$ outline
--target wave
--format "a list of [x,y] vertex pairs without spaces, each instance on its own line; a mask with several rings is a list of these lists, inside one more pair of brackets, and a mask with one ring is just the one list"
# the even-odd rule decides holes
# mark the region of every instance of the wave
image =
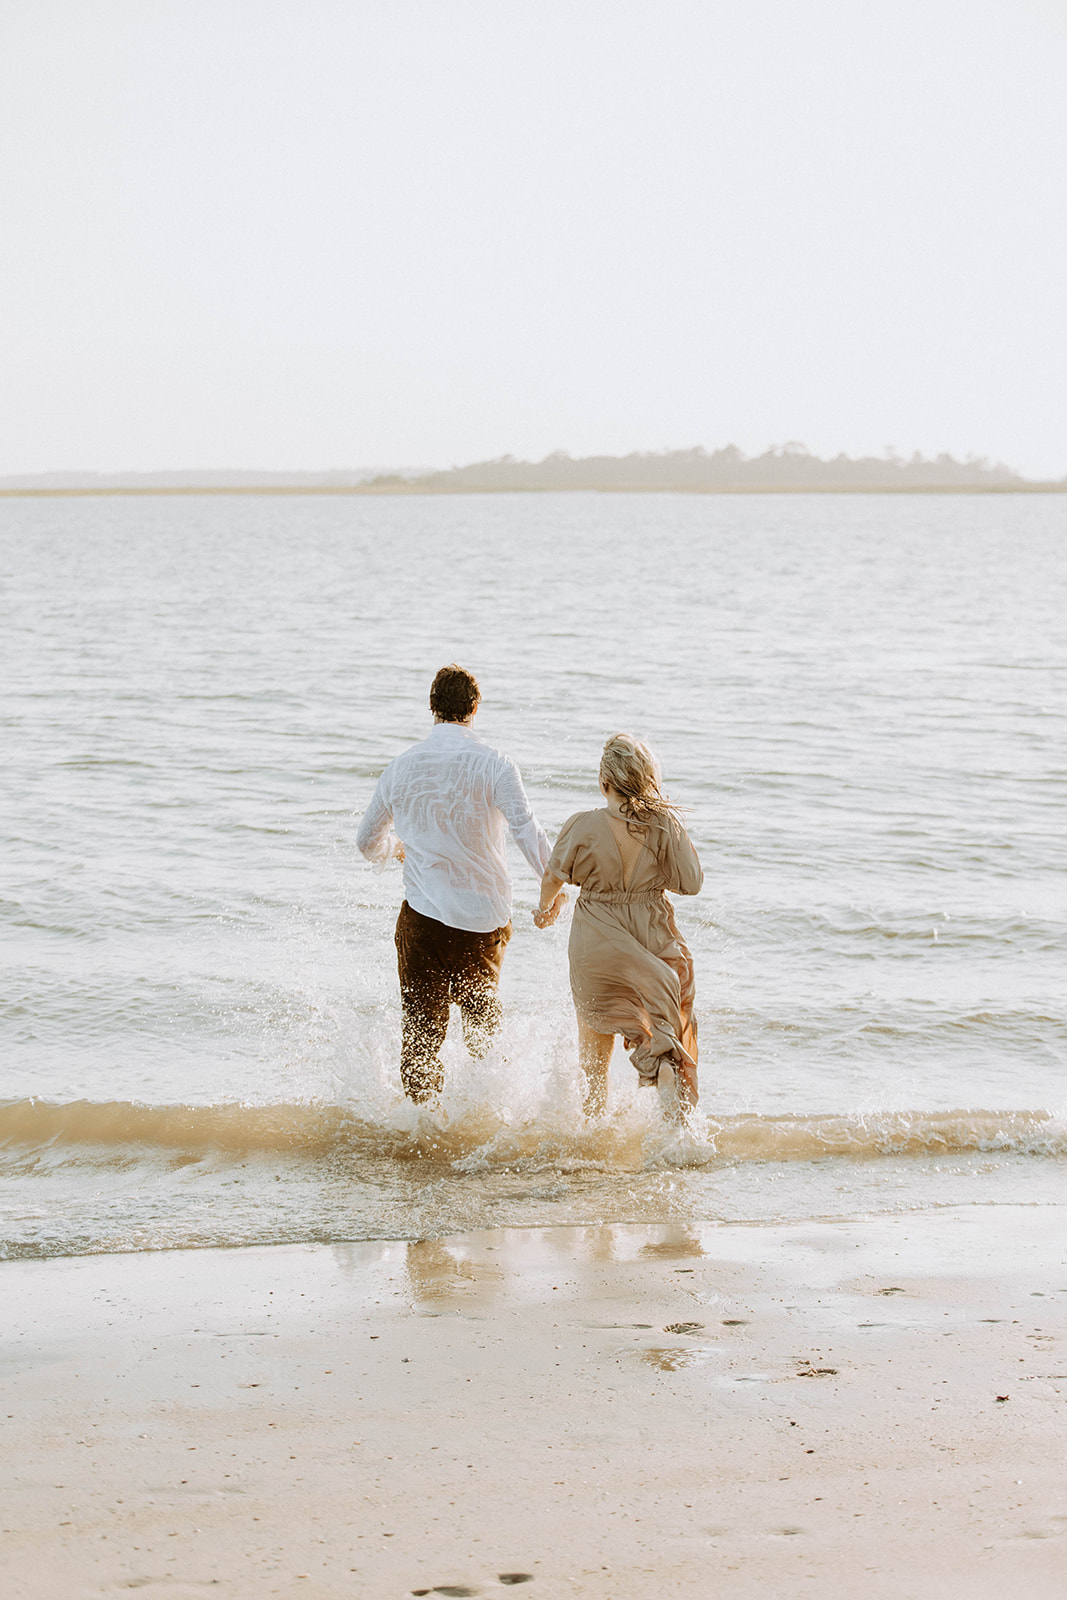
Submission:
[[[436,1158],[482,1167],[506,1165],[554,1147],[561,1161],[578,1156],[598,1163],[627,1165],[633,1153],[633,1131],[612,1123],[568,1126],[530,1121],[515,1126],[485,1110],[453,1119],[404,1107],[409,1123],[397,1126],[369,1121],[340,1106],[304,1103],[149,1106],[126,1101],[62,1103],[23,1099],[0,1103],[0,1147],[24,1156],[28,1148],[121,1150],[133,1147],[183,1153],[216,1151],[235,1156],[266,1152],[309,1158],[354,1156],[383,1159]],[[706,1148],[708,1159],[764,1162],[890,1156],[923,1156],[982,1151],[1053,1157],[1067,1156],[1067,1121],[1047,1110],[962,1109],[949,1111],[884,1111],[866,1114],[698,1116],[692,1137]]]

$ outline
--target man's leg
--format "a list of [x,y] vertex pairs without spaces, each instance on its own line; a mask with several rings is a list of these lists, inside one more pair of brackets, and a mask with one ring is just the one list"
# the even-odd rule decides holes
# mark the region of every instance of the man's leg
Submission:
[[472,1056],[479,1058],[485,1055],[500,1027],[502,1014],[497,989],[504,952],[512,934],[511,922],[488,934],[453,930],[453,973],[450,997],[460,1008],[465,1041]]
[[402,1006],[401,1078],[406,1095],[416,1103],[423,1103],[442,1090],[444,1078],[439,1052],[446,1036],[449,1014],[449,973],[440,945],[441,925],[413,910],[405,901],[400,908],[395,935]]

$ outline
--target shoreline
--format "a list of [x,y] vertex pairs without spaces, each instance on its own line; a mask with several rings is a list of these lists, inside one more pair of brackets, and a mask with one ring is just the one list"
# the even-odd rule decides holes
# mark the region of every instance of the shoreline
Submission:
[[534,485],[501,487],[464,485],[453,488],[388,485],[324,485],[162,486],[0,487],[0,499],[191,497],[277,496],[442,497],[494,495],[552,495],[561,494],[738,496],[747,495],[967,496],[1042,495],[1067,494],[1067,482],[1042,483],[977,486],[939,485],[881,485],[861,486],[749,485],[713,487],[592,485],[548,487]]
[[885,1217],[784,1224],[702,1223],[484,1230],[439,1240],[168,1251],[0,1263],[8,1461],[1,1553],[14,1600],[111,1595],[139,1588],[177,1600],[214,1592],[240,1600],[276,1595],[387,1597],[432,1591],[494,1596],[522,1584],[530,1597],[790,1596],[818,1585],[879,1600],[906,1594],[994,1600],[1009,1584],[1040,1600],[1061,1594],[1067,1499],[1062,1486],[1062,1431],[1067,1394],[1067,1255],[1061,1206],[974,1206]]

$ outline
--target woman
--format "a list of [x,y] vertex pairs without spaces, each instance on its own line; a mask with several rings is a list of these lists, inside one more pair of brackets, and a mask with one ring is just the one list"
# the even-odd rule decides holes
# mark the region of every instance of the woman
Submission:
[[564,884],[580,885],[569,942],[571,986],[578,1020],[579,1058],[585,1081],[583,1108],[588,1116],[606,1109],[608,1072],[616,1033],[622,1035],[643,1087],[657,1085],[663,1067],[672,1067],[682,1107],[697,1101],[697,1030],[693,1012],[694,982],[692,956],[680,935],[666,891],[695,895],[704,876],[679,814],[662,792],[659,766],[648,747],[628,733],[608,738],[598,775],[607,806],[573,816],[563,825],[543,878],[535,924],[542,929],[555,921],[565,901]]

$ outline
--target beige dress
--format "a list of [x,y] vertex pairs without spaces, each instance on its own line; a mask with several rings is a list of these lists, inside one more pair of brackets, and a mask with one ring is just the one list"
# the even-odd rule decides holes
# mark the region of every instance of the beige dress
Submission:
[[598,1033],[622,1035],[641,1079],[655,1084],[661,1063],[697,1065],[697,1028],[693,1014],[694,978],[692,957],[677,928],[673,908],[665,891],[695,895],[704,880],[699,860],[684,828],[670,820],[652,825],[625,887],[622,858],[604,808],[571,816],[559,834],[547,870],[557,878],[580,886],[569,942],[570,977],[575,1006],[580,1021]]

